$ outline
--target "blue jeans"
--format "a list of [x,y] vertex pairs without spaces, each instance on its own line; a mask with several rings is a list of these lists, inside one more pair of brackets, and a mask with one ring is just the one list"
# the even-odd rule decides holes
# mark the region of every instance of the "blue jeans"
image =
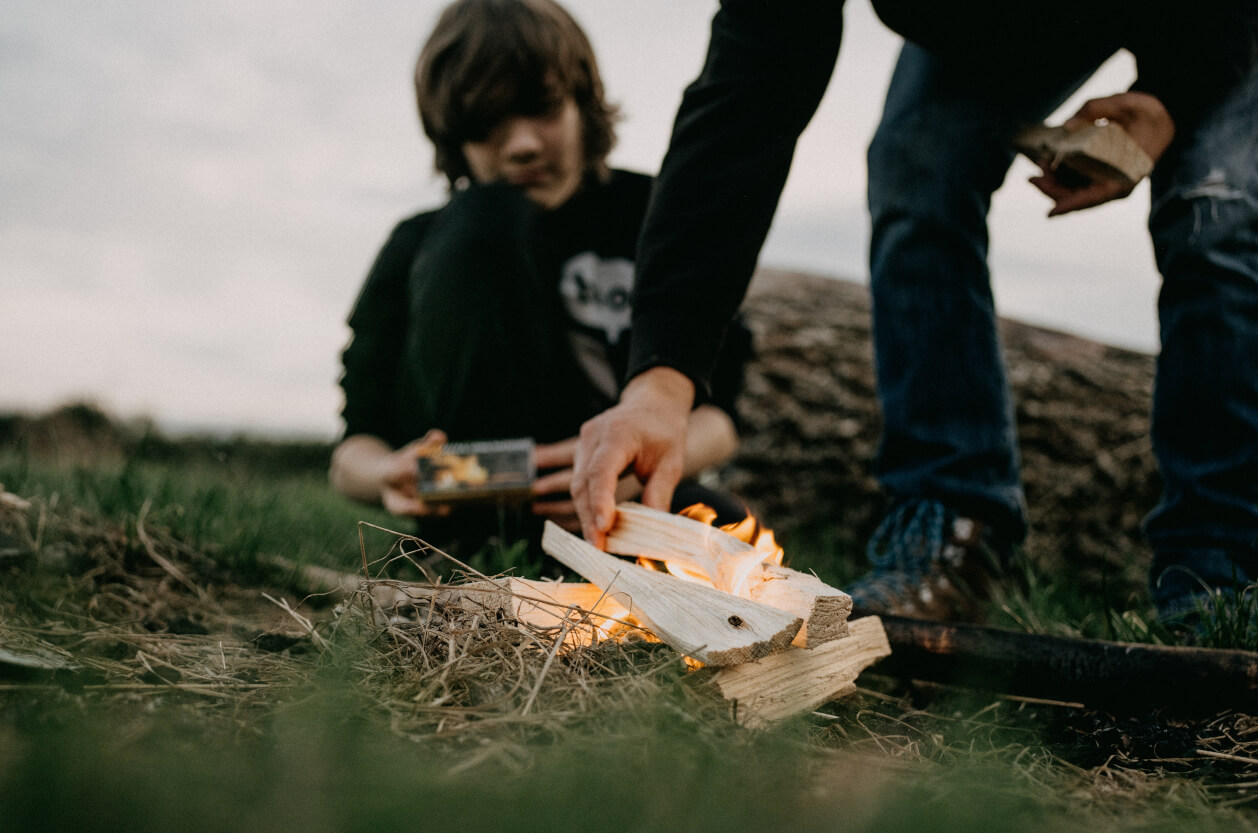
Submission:
[[[1004,89],[998,72],[983,79],[908,43],[903,49],[890,86],[883,118],[869,149],[869,203],[872,221],[871,264],[875,359],[885,426],[876,464],[880,482],[891,495],[935,498],[997,526],[1016,539],[1026,532],[1012,404],[998,338],[987,263],[989,202],[1014,159],[1008,140],[1018,125],[1042,120],[1080,86],[1106,56],[1036,74]],[[1258,75],[1254,73],[1189,135],[1181,136],[1154,176],[1150,227],[1164,281],[1160,304],[1163,350],[1159,361],[1152,430],[1166,492],[1146,524],[1158,571],[1213,550],[1228,552],[1225,562],[1252,564],[1258,543]]]
[[1152,440],[1164,484],[1162,499],[1145,521],[1145,533],[1153,550],[1152,593],[1160,608],[1171,609],[1203,583],[1224,588],[1258,582],[1258,68],[1188,134],[1178,136],[1170,156],[1153,172],[1149,228],[1163,281],[1158,302],[1162,343],[1153,398]]

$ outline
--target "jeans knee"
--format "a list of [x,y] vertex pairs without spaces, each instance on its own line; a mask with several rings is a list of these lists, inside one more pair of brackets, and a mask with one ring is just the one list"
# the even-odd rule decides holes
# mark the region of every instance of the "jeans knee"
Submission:
[[1255,163],[1255,137],[1258,133],[1258,69],[1241,85],[1184,136],[1178,139],[1169,156],[1160,162],[1152,177],[1153,195],[1149,223],[1159,267],[1168,280],[1186,272],[1223,271],[1246,276],[1250,282],[1258,281],[1258,167]]
[[1150,213],[1150,230],[1160,271],[1166,280],[1173,280],[1182,274],[1224,271],[1244,276],[1252,282],[1258,279],[1258,191],[1252,190],[1222,167],[1215,167],[1203,173],[1199,178],[1177,182],[1159,196]]
[[927,129],[916,119],[911,124],[883,123],[875,133],[867,151],[869,207],[876,235],[882,222],[907,218],[942,229],[963,229],[986,236],[986,220],[992,194],[1000,185],[1013,158],[1012,152],[989,137],[972,139],[965,133],[949,134]]
[[902,201],[909,194],[909,188],[914,177],[910,169],[918,166],[912,158],[911,145],[900,138],[895,130],[884,123],[876,131],[867,151],[868,191],[869,208],[877,223],[878,216],[892,212],[892,206]]

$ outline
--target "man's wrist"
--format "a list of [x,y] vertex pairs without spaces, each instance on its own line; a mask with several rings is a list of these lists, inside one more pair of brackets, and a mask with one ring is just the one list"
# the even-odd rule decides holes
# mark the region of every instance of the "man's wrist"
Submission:
[[647,369],[630,379],[623,391],[621,397],[621,403],[644,397],[667,402],[689,412],[693,406],[696,388],[694,381],[677,369],[662,364]]

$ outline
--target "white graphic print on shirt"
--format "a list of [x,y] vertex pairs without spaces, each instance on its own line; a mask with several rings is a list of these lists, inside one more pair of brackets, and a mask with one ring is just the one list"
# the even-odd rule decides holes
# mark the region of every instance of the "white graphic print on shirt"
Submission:
[[634,267],[632,261],[624,258],[599,258],[595,253],[586,251],[573,257],[563,264],[559,290],[569,315],[581,325],[603,331],[609,344],[615,345],[630,327],[631,311],[631,297]]

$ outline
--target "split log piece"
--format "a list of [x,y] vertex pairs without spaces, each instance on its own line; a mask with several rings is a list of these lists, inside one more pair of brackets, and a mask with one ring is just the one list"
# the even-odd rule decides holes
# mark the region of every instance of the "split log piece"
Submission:
[[623,593],[607,592],[588,582],[568,583],[502,577],[452,585],[437,585],[387,581],[373,582],[369,589],[373,602],[385,612],[415,606],[457,607],[480,610],[489,619],[509,619],[540,628],[558,628],[566,622],[571,624],[578,620],[587,620],[589,628],[574,628],[568,641],[578,645],[597,641],[593,630],[610,622],[636,624],[629,613],[627,596]]
[[280,556],[269,556],[266,560],[271,566],[292,572],[309,593],[326,593],[334,598],[343,598],[361,589],[366,589],[375,605],[387,612],[418,605],[477,605],[489,616],[503,616],[539,627],[560,627],[574,609],[593,614],[592,621],[597,625],[606,621],[631,622],[624,600],[587,582],[558,582],[506,577],[449,585],[439,585],[379,579],[365,580],[361,574],[344,572],[316,565],[302,565]]
[[542,541],[543,550],[599,587],[627,597],[631,614],[671,647],[710,666],[726,666],[750,661],[786,649],[803,624],[801,619],[789,613],[622,560],[601,551],[551,522],[546,523]]
[[[622,593],[607,592],[588,582],[566,583],[506,577],[484,580],[440,588],[428,587],[438,591],[430,597],[437,604],[478,604],[488,611],[501,611],[503,616],[540,628],[560,627],[565,621],[572,621],[576,612],[583,619],[589,613],[591,625],[600,625],[609,620],[624,622],[630,619],[627,595]],[[413,596],[418,586],[403,586],[395,587],[395,592]],[[373,587],[373,598],[378,598],[377,590]]]
[[1150,173],[1153,167],[1152,159],[1121,125],[1113,122],[1106,122],[1071,131],[1061,127],[1038,125],[1025,128],[1014,137],[1013,146],[1034,161],[1056,168],[1065,167],[1091,180],[1112,180],[1133,186]]
[[735,702],[735,717],[744,725],[755,728],[810,710],[854,691],[856,678],[864,669],[892,653],[879,617],[867,616],[850,622],[851,633],[848,638],[832,641],[813,649],[792,649],[748,663],[722,669],[714,673],[711,680],[725,699]]
[[621,503],[616,521],[607,535],[606,550],[619,554],[683,564],[704,573],[717,588],[794,614],[806,622],[794,641],[797,646],[810,648],[847,635],[852,602],[849,595],[814,576],[762,560],[763,554],[751,545],[720,529],[697,520],[652,509],[636,503]]

